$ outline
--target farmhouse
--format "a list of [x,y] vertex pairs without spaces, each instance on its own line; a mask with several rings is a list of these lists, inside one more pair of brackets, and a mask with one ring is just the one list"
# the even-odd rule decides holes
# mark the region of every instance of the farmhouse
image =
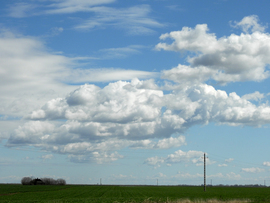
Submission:
[[45,185],[45,184],[41,179],[35,178],[37,179],[33,179],[30,183],[32,185]]

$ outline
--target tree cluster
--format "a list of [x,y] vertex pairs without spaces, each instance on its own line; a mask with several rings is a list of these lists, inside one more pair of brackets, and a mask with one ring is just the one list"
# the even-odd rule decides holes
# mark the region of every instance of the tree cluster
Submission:
[[24,185],[38,185],[36,184],[43,185],[66,185],[66,181],[65,180],[60,178],[61,179],[56,179],[56,180],[52,178],[40,178],[40,179],[32,177],[23,177],[21,180],[21,184]]

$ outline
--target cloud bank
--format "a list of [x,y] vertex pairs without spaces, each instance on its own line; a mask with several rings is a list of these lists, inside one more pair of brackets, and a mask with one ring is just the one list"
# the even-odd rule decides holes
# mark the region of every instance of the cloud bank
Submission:
[[[2,37],[2,52],[6,54],[6,60],[0,61],[3,66],[1,78],[5,79],[7,67],[11,67],[19,72],[11,77],[15,84],[21,85],[24,89],[33,85],[38,88],[43,84],[52,84],[52,88],[58,84],[70,88],[64,81],[84,82],[88,79],[95,81],[120,80],[121,81],[112,82],[102,88],[92,84],[81,85],[63,95],[48,99],[46,103],[37,107],[24,117],[25,122],[11,133],[6,145],[10,147],[21,145],[33,146],[57,153],[67,154],[71,161],[80,163],[91,162],[101,163],[118,160],[124,157],[118,151],[125,148],[139,149],[166,149],[186,145],[185,137],[181,135],[188,129],[195,125],[205,125],[211,122],[235,126],[261,126],[270,123],[270,108],[268,103],[260,103],[256,105],[251,102],[261,100],[265,96],[259,92],[251,93],[241,97],[234,92],[228,94],[209,85],[205,81],[213,80],[222,84],[240,81],[260,81],[266,79],[269,75],[267,68],[269,63],[270,37],[268,33],[263,33],[262,27],[256,27],[258,20],[255,16],[251,16],[238,25],[250,25],[249,29],[253,32],[216,39],[215,34],[208,33],[208,28],[206,24],[198,25],[193,29],[185,27],[181,30],[161,35],[161,41],[169,38],[175,41],[171,44],[162,43],[156,44],[156,49],[170,51],[185,51],[192,54],[187,59],[190,65],[179,64],[176,68],[163,71],[163,78],[173,83],[164,86],[152,79],[146,80],[140,80],[135,77],[150,78],[156,73],[128,70],[112,70],[107,73],[101,70],[73,69],[74,60],[64,56],[51,53],[45,49],[40,41],[23,37]],[[179,162],[183,159],[199,164],[194,158],[200,156],[202,152],[193,151],[185,152],[180,150],[170,155],[166,158],[158,157],[149,158],[145,163],[152,165],[170,164]],[[24,74],[26,67],[31,67],[29,74]],[[34,80],[28,80],[29,75],[33,74]],[[11,82],[7,80],[8,88],[12,88]],[[14,49],[6,45],[13,45]],[[68,77],[72,80],[64,80]],[[46,77],[49,73],[51,77]],[[131,81],[122,81],[129,80],[134,77]],[[39,80],[39,85],[35,85]]]
[[[119,81],[108,85],[103,88],[98,87],[94,85],[83,85],[63,98],[53,99],[49,101],[41,108],[33,112],[25,118],[30,120],[14,131],[11,135],[6,146],[29,145],[40,147],[54,152],[72,154],[72,161],[78,153],[80,157],[88,153],[92,156],[98,152],[99,156],[112,157],[112,161],[118,158],[114,152],[108,155],[105,151],[119,150],[126,147],[135,148],[144,148],[148,149],[178,147],[186,143],[184,137],[172,138],[171,136],[183,133],[189,128],[195,125],[213,122],[221,124],[259,126],[270,122],[270,107],[265,104],[258,106],[254,105],[249,101],[240,97],[235,93],[228,94],[224,91],[214,89],[213,87],[205,84],[191,86],[185,89],[174,91],[169,94],[164,94],[162,90],[158,89],[154,81],[141,81],[136,79],[129,82]],[[153,139],[159,139],[158,143],[153,143]],[[101,150],[105,153],[100,154]],[[81,158],[79,160],[86,160]]]

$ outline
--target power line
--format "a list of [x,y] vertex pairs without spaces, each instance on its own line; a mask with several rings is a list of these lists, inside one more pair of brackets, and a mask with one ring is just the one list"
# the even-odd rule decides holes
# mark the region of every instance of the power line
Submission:
[[[234,160],[230,162],[233,162],[233,165],[236,166],[243,167],[243,165],[249,165],[258,166],[262,166],[262,164],[253,163],[242,161],[236,159],[232,159]],[[226,157],[210,153],[212,154],[209,155],[211,155],[211,160],[218,161],[226,162],[225,160],[229,158],[227,157]],[[215,158],[215,157],[219,157],[217,158]],[[212,157],[214,157],[213,159]],[[228,163],[230,163],[229,161]]]

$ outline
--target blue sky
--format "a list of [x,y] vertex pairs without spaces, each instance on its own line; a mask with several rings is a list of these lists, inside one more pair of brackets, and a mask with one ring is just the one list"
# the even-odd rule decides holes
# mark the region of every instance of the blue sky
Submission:
[[198,0],[183,1],[175,0],[138,0],[134,1],[112,0],[14,0],[0,2],[0,153],[0,183],[19,183],[23,176],[63,178],[69,183],[84,184],[98,184],[102,178],[102,184],[156,184],[158,179],[159,184],[169,185],[186,184],[198,185],[203,183],[203,153],[207,153],[207,184],[263,184],[270,185],[269,128],[270,119],[269,92],[270,37],[269,30],[269,1],[264,1]]

